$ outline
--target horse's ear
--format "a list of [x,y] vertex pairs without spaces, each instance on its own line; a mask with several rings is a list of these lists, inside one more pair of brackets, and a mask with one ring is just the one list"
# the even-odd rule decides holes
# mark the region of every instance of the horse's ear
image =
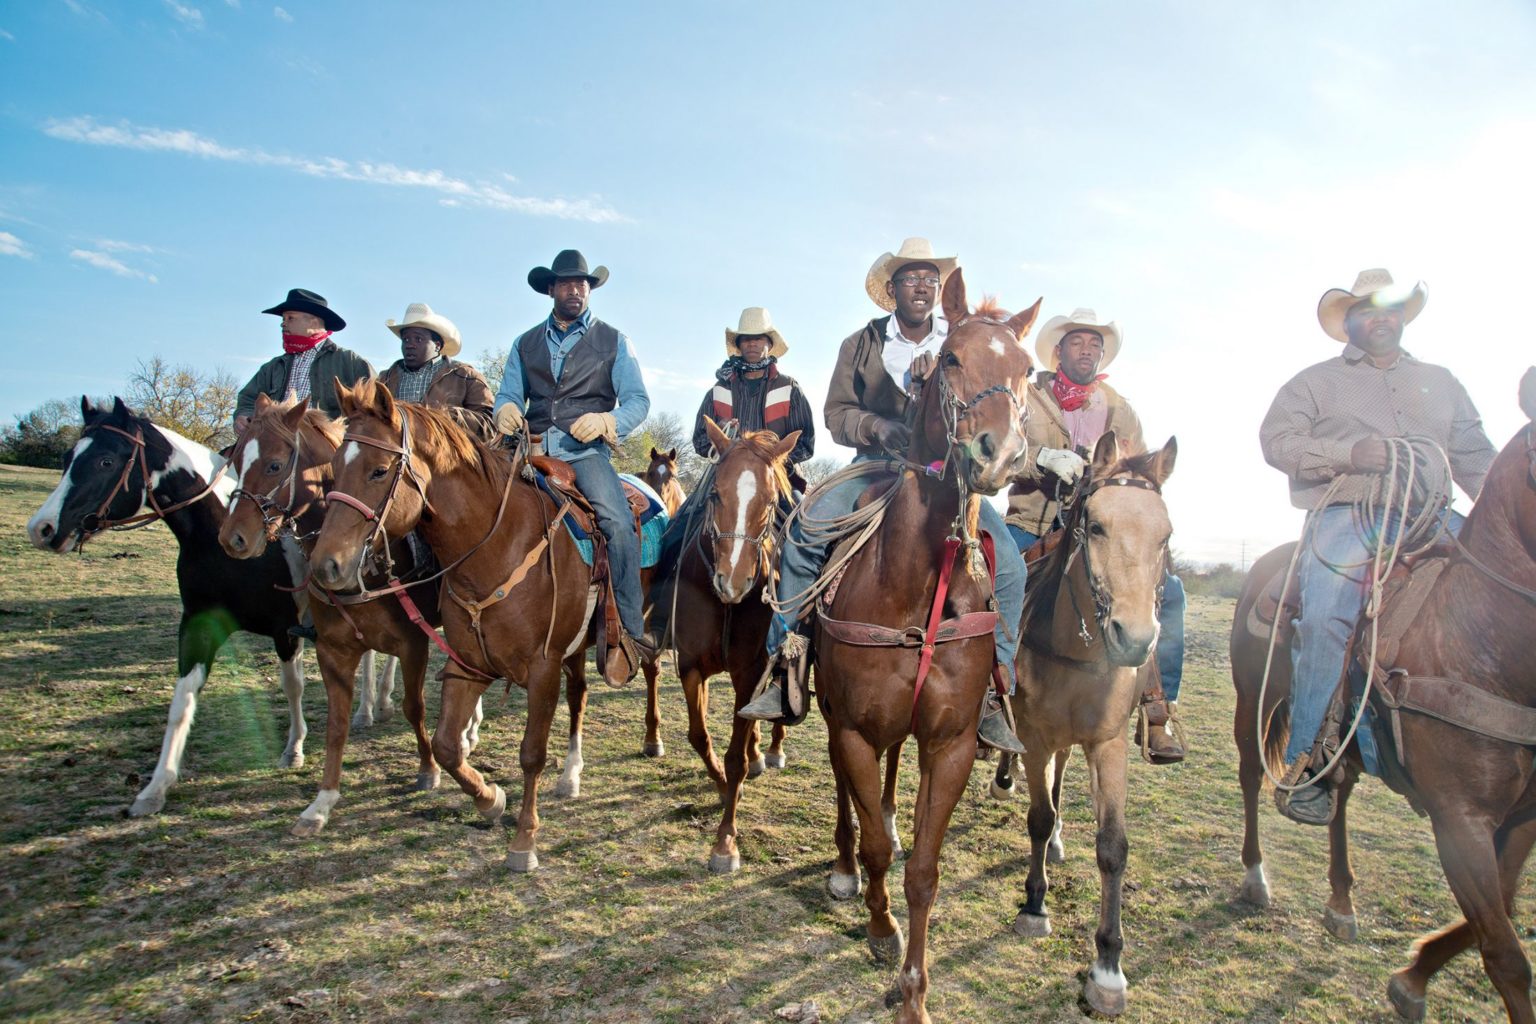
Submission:
[[957,267],[950,274],[943,287],[941,305],[944,317],[952,326],[964,317],[968,311],[965,286],[962,269]]
[[375,378],[361,382],[360,387],[366,390],[371,388],[371,398],[364,399],[373,412],[383,421],[393,424],[397,421],[397,414],[395,398],[387,386]]
[[668,461],[675,462],[678,456],[678,449],[674,447],[667,452],[666,457]]
[[650,449],[649,456],[650,460],[654,461],[661,457],[657,449],[653,445]]
[[349,417],[354,415],[359,411],[360,407],[355,391],[341,383],[340,379],[333,376],[333,383],[338,399],[338,403],[344,417]]
[[773,449],[773,454],[776,461],[785,457],[793,450],[801,434],[801,430],[796,430],[780,439]]
[[263,393],[258,393],[255,400],[253,411],[253,415],[260,415],[264,413],[275,404],[267,394]]
[[132,414],[128,407],[119,396],[114,396],[113,415],[128,419]]
[[[309,397],[306,396],[289,409],[284,412],[282,418],[285,426],[291,430],[297,430],[308,408]],[[258,412],[260,407],[258,402]]]
[[82,420],[88,421],[100,412],[94,404],[88,395],[82,395],[81,400],[81,410]]
[[1526,371],[1521,380],[1519,391],[1519,405],[1529,420],[1536,421],[1536,365]]
[[1117,438],[1114,430],[1107,430],[1099,439],[1095,447],[1091,461],[1092,470],[1096,475],[1107,470],[1119,461],[1119,447]]
[[1027,346],[1023,346],[1023,341],[1036,322],[1043,300],[1043,295],[1034,305],[1010,318],[1007,323],[1007,327],[1014,332],[1023,347],[1027,350]]
[[1176,437],[1171,436],[1162,449],[1155,454],[1149,470],[1149,474],[1155,484],[1161,488],[1173,471],[1177,453],[1177,446]]
[[705,416],[704,423],[707,435],[717,454],[722,455],[728,450],[731,444],[730,440],[712,418]]

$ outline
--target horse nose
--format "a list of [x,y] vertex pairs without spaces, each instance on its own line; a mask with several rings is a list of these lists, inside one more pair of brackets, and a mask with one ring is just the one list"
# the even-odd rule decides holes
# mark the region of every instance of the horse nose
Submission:
[[54,537],[56,528],[52,522],[47,520],[42,520],[31,525],[29,529],[29,536],[35,547],[46,547]]
[[238,531],[234,531],[229,539],[229,546],[235,553],[242,553],[246,550],[247,544],[246,540],[242,532]]
[[1107,618],[1104,628],[1105,641],[1114,663],[1124,666],[1138,666],[1144,663],[1150,653],[1158,632],[1154,629],[1150,633],[1134,630],[1118,617]]
[[976,436],[975,441],[978,452],[983,459],[989,462],[994,458],[998,447],[994,437],[991,431],[984,431]]
[[318,562],[313,571],[323,586],[334,587],[340,582],[341,572],[339,564],[334,557],[328,557]]

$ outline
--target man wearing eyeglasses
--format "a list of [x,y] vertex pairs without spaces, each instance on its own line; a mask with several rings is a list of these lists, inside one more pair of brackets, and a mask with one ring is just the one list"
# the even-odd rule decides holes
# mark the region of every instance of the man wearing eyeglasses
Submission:
[[[824,407],[825,422],[835,442],[857,449],[856,462],[905,456],[911,437],[908,419],[914,380],[922,380],[946,337],[948,325],[937,313],[943,278],[957,266],[957,257],[937,257],[929,240],[908,237],[897,251],[877,258],[866,277],[866,293],[887,315],[873,319],[843,341]],[[770,658],[763,691],[738,713],[745,718],[796,722],[805,714],[808,649],[801,622],[787,613],[775,613],[766,642]],[[1015,633],[1022,614],[1026,570],[1021,556],[1010,540],[1000,515],[989,502],[982,502],[980,527],[994,538],[997,562],[996,591],[999,619],[995,632],[998,661],[1011,685],[1018,640]],[[781,546],[777,595],[782,603],[805,590],[819,576],[827,551],[792,542]],[[810,514],[817,520],[837,519],[850,513],[868,481],[854,479],[808,497],[815,504]],[[991,746],[1014,754],[1024,751],[1008,724],[995,692],[988,688],[987,704],[978,728],[979,739]]]

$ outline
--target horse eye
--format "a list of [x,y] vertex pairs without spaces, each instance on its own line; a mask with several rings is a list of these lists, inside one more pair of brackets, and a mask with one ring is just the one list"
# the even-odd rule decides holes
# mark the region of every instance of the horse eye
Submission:
[[943,365],[947,368],[955,368],[960,366],[960,362],[957,357],[953,352],[944,353],[943,360]]
[[381,466],[374,469],[370,474],[369,480],[381,480],[387,473],[387,467]]
[[1089,531],[1093,536],[1100,537],[1106,536],[1108,534],[1100,522],[1090,522]]
[[104,457],[99,460],[99,465],[103,468],[111,468],[114,462],[114,460],[110,457]]
[[266,472],[270,475],[280,472],[281,466],[279,462],[274,460],[269,462],[266,468]]

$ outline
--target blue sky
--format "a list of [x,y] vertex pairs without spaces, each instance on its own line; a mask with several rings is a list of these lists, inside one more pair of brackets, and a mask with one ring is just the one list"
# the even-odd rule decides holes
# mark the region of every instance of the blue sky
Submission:
[[1276,389],[1294,372],[1337,351],[1315,322],[1317,297],[1371,265],[1429,283],[1430,302],[1403,342],[1416,356],[1451,367],[1468,387],[1498,446],[1519,426],[1515,385],[1532,358],[1533,329],[1518,314],[1535,274],[1536,10],[1526,3],[1338,3],[430,4],[231,0],[40,0],[0,8],[0,301],[10,313],[0,411],[7,420],[49,398],[116,391],[139,357],[224,367],[242,379],[277,350],[276,320],[258,313],[296,285],[321,291],[351,323],[338,339],[383,366],[399,354],[382,321],[423,300],[459,323],[468,355],[503,346],[548,310],[524,275],[569,246],[613,271],[592,305],[634,339],[657,407],[691,417],[742,306],[767,305],[793,349],[784,363],[819,407],[840,340],[878,312],[862,294],[868,264],[912,234],[960,256],[971,285],[1018,309],[1044,294],[1046,316],[1089,305],[1122,324],[1126,344],[1109,380],[1133,401],[1154,444],[1176,432],[1182,454],[1168,493],[1180,548],[1200,558],[1235,557],[1296,533],[1282,477],[1261,462],[1256,428]]

